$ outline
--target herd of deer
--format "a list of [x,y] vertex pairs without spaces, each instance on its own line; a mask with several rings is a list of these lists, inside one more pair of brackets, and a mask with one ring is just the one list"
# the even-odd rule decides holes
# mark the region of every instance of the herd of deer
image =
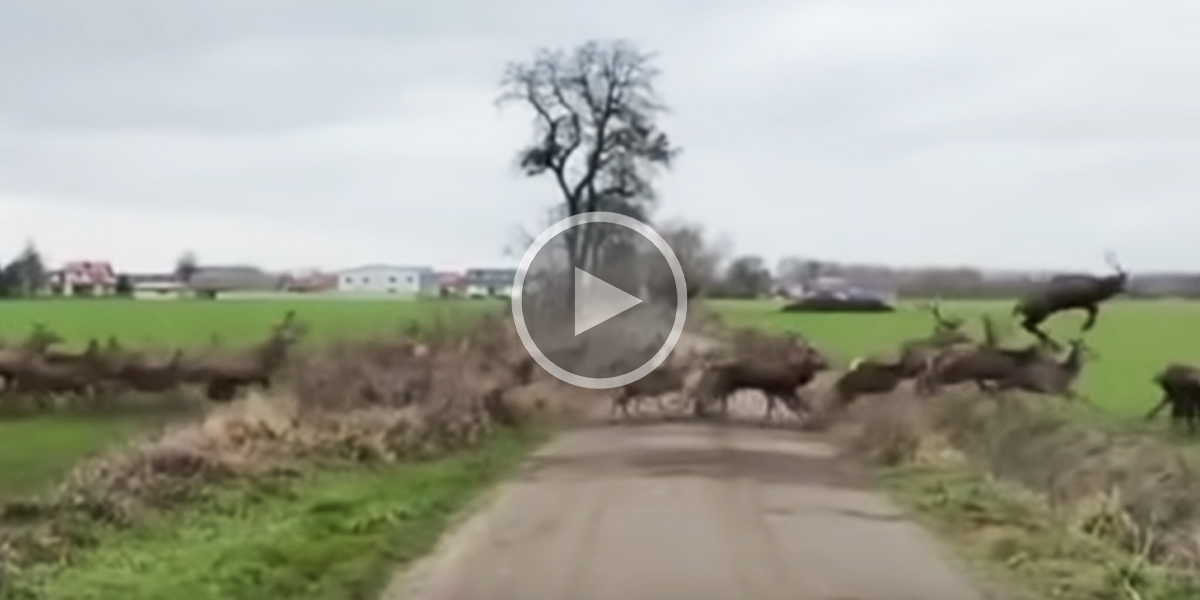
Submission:
[[[1042,341],[1021,349],[1000,346],[992,320],[984,318],[985,340],[975,340],[962,330],[962,319],[944,317],[936,303],[931,308],[936,323],[930,335],[903,343],[895,357],[855,359],[832,386],[838,406],[846,406],[861,396],[890,393],[905,381],[913,381],[918,394],[936,393],[942,386],[972,382],[986,393],[1016,390],[1078,398],[1071,385],[1081,371],[1085,355],[1090,352],[1080,340],[1073,341],[1063,356],[1057,356],[1052,347]],[[777,340],[735,345],[735,355],[707,361],[698,368],[703,372],[688,386],[685,366],[661,368],[642,379],[618,389],[611,410],[627,415],[634,401],[670,393],[688,395],[697,416],[707,416],[712,406],[719,406],[721,415],[727,414],[729,397],[741,390],[758,390],[766,399],[766,418],[772,418],[780,402],[798,416],[813,413],[800,391],[832,364],[818,349],[799,336],[789,335]]]
[[[896,357],[855,359],[833,385],[837,406],[846,406],[861,396],[889,393],[909,379],[920,396],[937,393],[943,386],[971,382],[987,395],[1013,390],[1077,399],[1082,398],[1073,388],[1087,357],[1096,355],[1080,338],[1070,341],[1066,350],[1039,328],[1053,314],[1071,310],[1086,311],[1082,333],[1093,329],[1102,303],[1126,291],[1128,276],[1111,253],[1105,257],[1116,273],[1107,276],[1059,275],[1017,302],[1012,313],[1021,318],[1020,326],[1038,340],[1022,348],[1002,347],[991,317],[983,317],[984,340],[974,340],[962,330],[963,319],[944,317],[936,303],[930,306],[935,326],[928,336],[903,342]],[[695,414],[703,417],[715,402],[725,415],[730,395],[741,389],[759,390],[767,399],[766,418],[771,418],[780,400],[796,414],[813,412],[798,392],[831,364],[812,344],[792,335],[786,341],[771,348],[740,349],[737,356],[704,364],[703,373],[692,386],[685,385],[684,368],[662,368],[639,381],[618,389],[611,408],[626,415],[635,400],[675,392],[691,398]],[[1153,379],[1165,396],[1147,416],[1150,420],[1169,405],[1173,421],[1184,423],[1193,432],[1200,424],[1200,368],[1176,363],[1170,365]]]
[[[1109,276],[1059,275],[1017,302],[1012,314],[1021,317],[1021,326],[1038,340],[1022,348],[1001,347],[992,319],[983,317],[984,340],[974,340],[962,330],[963,319],[945,317],[936,303],[930,306],[935,326],[929,335],[902,343],[896,357],[855,359],[833,385],[837,406],[846,406],[860,396],[889,393],[905,381],[912,381],[918,395],[936,394],[945,385],[973,383],[986,394],[1014,390],[1072,398],[1082,398],[1072,388],[1087,357],[1095,355],[1080,338],[1072,340],[1066,350],[1038,328],[1052,315],[1069,310],[1084,310],[1088,316],[1081,330],[1087,333],[1095,324],[1101,303],[1125,291],[1129,276],[1110,254],[1107,259],[1117,272]],[[289,349],[307,332],[290,310],[262,343],[243,351],[230,353],[213,352],[189,358],[179,349],[167,357],[127,351],[111,336],[103,349],[94,338],[80,354],[53,350],[64,339],[40,324],[22,344],[0,344],[0,379],[5,397],[18,394],[42,400],[62,393],[87,397],[123,391],[164,392],[187,385],[201,386],[210,401],[231,401],[240,389],[254,385],[269,389],[273,375],[284,365]],[[727,415],[730,397],[739,390],[757,390],[767,398],[766,417],[772,418],[780,401],[795,414],[812,414],[812,408],[799,392],[832,363],[810,343],[794,334],[773,340],[755,336],[741,340],[734,355],[690,365],[664,365],[639,380],[617,389],[611,410],[627,415],[635,402],[675,392],[689,398],[696,416],[708,416],[715,405]],[[1172,420],[1194,432],[1200,425],[1200,368],[1173,362],[1154,378],[1164,397],[1145,417],[1152,419],[1169,406]]]
[[81,353],[55,351],[50,348],[64,341],[62,337],[39,324],[24,342],[12,345],[0,344],[0,379],[5,395],[23,395],[41,402],[62,393],[88,397],[124,391],[145,392],[165,392],[187,385],[201,385],[209,399],[221,402],[231,400],[239,389],[256,384],[264,388],[270,387],[272,377],[283,365],[289,348],[302,337],[306,329],[296,322],[294,312],[288,312],[282,321],[274,326],[267,339],[254,347],[240,352],[223,353],[213,352],[188,359],[180,349],[168,357],[156,357],[124,349],[113,336],[104,348],[93,338]]

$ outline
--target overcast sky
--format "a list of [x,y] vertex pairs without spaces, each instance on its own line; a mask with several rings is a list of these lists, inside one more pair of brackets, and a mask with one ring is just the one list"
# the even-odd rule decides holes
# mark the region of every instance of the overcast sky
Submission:
[[661,182],[660,218],[686,217],[730,238],[738,252],[762,254],[771,264],[784,255],[890,263],[1101,269],[1104,248],[1115,248],[1129,269],[1200,268],[1200,60],[1200,4],[1193,0],[744,0],[613,0],[583,4],[544,0],[409,2],[366,0],[7,0],[0,5],[0,257],[9,258],[31,237],[50,260],[111,259],[119,270],[169,269],[181,251],[193,249],[205,263],[255,262],[270,268],[346,267],[369,262],[424,264],[445,268],[516,264],[505,252],[518,226],[532,227],[557,199],[549,181],[522,179],[513,168],[514,151],[529,140],[529,116],[515,107],[499,111],[493,103],[503,67],[542,46],[569,47],[590,38],[627,38],[659,53],[660,91],[673,112],[663,125],[685,152]]

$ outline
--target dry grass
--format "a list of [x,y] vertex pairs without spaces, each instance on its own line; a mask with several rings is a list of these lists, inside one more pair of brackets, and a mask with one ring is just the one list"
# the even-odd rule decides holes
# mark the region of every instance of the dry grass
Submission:
[[8,503],[0,520],[0,568],[20,569],[35,563],[62,561],[75,546],[87,543],[87,523],[123,528],[197,498],[218,481],[267,479],[330,463],[386,463],[433,458],[476,446],[498,427],[527,424],[544,416],[566,418],[581,413],[593,398],[577,398],[573,406],[564,402],[563,387],[534,376],[542,372],[530,369],[509,321],[489,319],[469,335],[444,333],[419,340],[402,339],[343,345],[306,357],[294,365],[277,393],[251,395],[207,413],[203,418],[172,426],[78,465],[54,492],[41,499]]
[[[1152,437],[1106,432],[1078,423],[1047,407],[1044,399],[1016,396],[996,398],[970,393],[950,393],[923,399],[908,393],[896,393],[857,405],[849,412],[849,440],[859,452],[880,464],[933,472],[953,472],[965,469],[983,474],[985,479],[971,485],[984,487],[990,478],[1028,490],[1067,531],[1106,545],[1138,566],[1154,565],[1178,572],[1200,573],[1200,478],[1175,447]],[[1133,586],[1115,597],[1137,598],[1138,582],[1119,578],[1120,586]],[[1003,526],[1003,515],[992,514],[990,519]]]

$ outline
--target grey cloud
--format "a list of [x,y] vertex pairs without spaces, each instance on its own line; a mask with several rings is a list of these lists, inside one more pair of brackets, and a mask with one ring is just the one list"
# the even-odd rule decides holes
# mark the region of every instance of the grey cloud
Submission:
[[[180,0],[173,2],[13,0],[0,9],[0,198],[53,198],[56,206],[120,207],[132,215],[196,215],[218,212],[258,222],[287,221],[299,231],[327,231],[321,250],[356,256],[394,252],[424,256],[497,256],[516,223],[535,223],[555,199],[552,185],[519,178],[512,167],[513,151],[528,140],[527,115],[491,105],[504,64],[543,46],[568,46],[592,37],[630,37],[659,52],[668,131],[686,150],[677,168],[664,177],[661,216],[688,215],[730,235],[740,250],[764,254],[770,263],[787,254],[882,261],[1092,267],[1103,247],[1117,246],[1131,268],[1189,266],[1180,244],[1185,219],[1194,219],[1200,154],[1200,55],[1193,31],[1200,7],[1191,1],[1073,0],[994,2],[951,0],[758,0],[747,3],[619,0],[570,8],[543,0],[506,2],[386,3],[368,0]],[[206,239],[212,223],[197,217],[192,239]],[[126,241],[96,238],[86,247],[118,249]]]

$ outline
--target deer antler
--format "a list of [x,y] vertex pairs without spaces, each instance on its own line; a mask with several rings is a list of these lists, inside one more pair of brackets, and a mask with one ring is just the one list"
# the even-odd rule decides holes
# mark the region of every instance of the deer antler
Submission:
[[1104,258],[1106,263],[1120,274],[1124,274],[1125,272],[1117,259],[1116,253],[1112,249],[1106,250]]

